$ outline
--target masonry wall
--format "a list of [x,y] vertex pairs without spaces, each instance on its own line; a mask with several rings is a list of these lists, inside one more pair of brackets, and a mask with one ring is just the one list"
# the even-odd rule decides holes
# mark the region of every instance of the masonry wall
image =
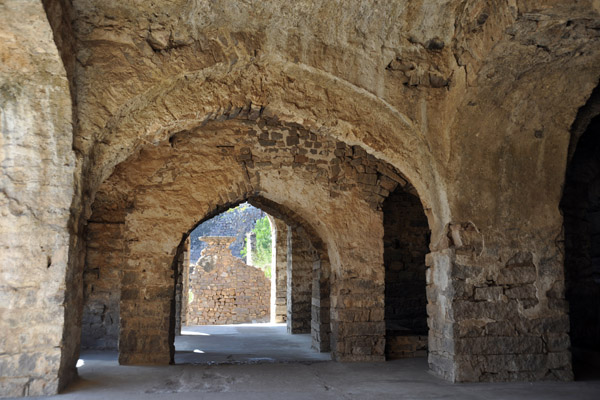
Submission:
[[313,261],[312,278],[311,318],[311,331],[312,347],[321,352],[328,352],[331,348],[330,304],[330,287],[331,271],[329,259],[326,254],[316,254],[317,258]]
[[73,315],[78,312],[67,310],[76,294],[66,293],[70,244],[69,224],[74,193],[76,164],[73,149],[72,104],[66,73],[53,40],[53,34],[40,1],[26,0],[7,0],[0,3],[0,145],[0,277],[0,396],[34,396],[55,394],[59,387],[76,375],[75,365],[70,362],[71,350],[68,342],[63,341],[67,329],[78,329],[64,324]]
[[418,197],[405,191],[400,188],[392,192],[383,204],[384,224],[384,238],[385,292],[386,348],[386,358],[391,359],[404,357],[425,356],[427,348],[427,320],[426,273],[425,256],[429,251],[430,231],[423,207]]
[[288,333],[311,333],[311,328],[312,278],[313,263],[315,258],[308,242],[300,236],[296,229],[288,226],[287,237],[287,327]]
[[[384,2],[378,7],[365,7],[366,2],[350,2],[343,8],[308,1],[301,9],[277,3],[245,3],[235,7],[198,7],[197,2],[178,3],[82,1],[45,1],[50,10],[68,2],[73,6],[55,32],[58,43],[72,34],[78,52],[61,50],[71,59],[77,115],[72,118],[66,81],[39,0],[6,0],[1,8],[2,201],[3,306],[3,370],[11,371],[2,383],[7,393],[51,394],[57,377],[55,366],[62,362],[60,380],[73,378],[79,345],[81,268],[63,269],[68,230],[81,242],[79,224],[66,225],[70,205],[73,218],[86,220],[101,184],[131,197],[124,234],[127,258],[121,269],[121,314],[127,330],[120,335],[125,361],[166,362],[171,311],[173,250],[191,218],[206,215],[217,207],[259,194],[306,214],[330,247],[334,283],[331,290],[334,349],[341,359],[376,359],[382,352],[384,292],[379,242],[361,233],[363,229],[380,239],[378,212],[380,190],[374,166],[357,160],[334,141],[357,145],[407,174],[429,208],[433,233],[428,275],[430,366],[449,380],[570,379],[568,306],[565,302],[561,237],[563,222],[557,206],[561,197],[571,123],[599,78],[598,2],[587,0],[565,5],[555,1],[466,2],[462,1]],[[221,134],[217,144],[206,135],[189,146],[196,152],[212,147],[219,155],[179,156],[178,144],[189,129],[245,114],[256,120],[263,111],[288,123],[301,122],[309,131],[268,132],[255,128],[256,136],[273,150],[280,150],[281,139],[307,147],[265,155],[243,142],[228,141]],[[314,158],[317,132],[330,134],[340,159]],[[355,168],[367,195],[354,197],[352,179],[338,179]],[[85,174],[75,186],[71,181],[73,147]],[[108,179],[119,163],[130,179]],[[355,200],[374,205],[372,214],[352,206]],[[70,203],[73,186],[84,195],[81,203]],[[138,24],[143,15],[152,15],[152,24]],[[164,236],[157,237],[155,226],[164,227]],[[218,183],[227,188],[212,196]],[[132,166],[131,158],[149,161]],[[190,175],[208,183],[190,182]],[[345,219],[341,210],[356,213]],[[221,180],[210,178],[217,170]]]
[[271,283],[262,270],[247,265],[232,255],[228,247],[235,239],[226,237],[201,237],[208,245],[195,266],[191,266],[189,277],[189,298],[186,321],[187,325],[210,325],[264,322],[270,322],[270,297]]
[[83,279],[84,286],[83,291],[84,304],[82,321],[81,344],[82,349],[105,349],[116,350],[118,345],[120,311],[119,308],[121,281],[120,267],[124,261],[122,235],[123,221],[107,221],[99,218],[88,222],[87,233],[87,247]]
[[[189,223],[219,210],[214,205],[233,204],[245,199],[267,198],[291,215],[290,220],[299,221],[289,210],[293,210],[308,221],[307,226],[318,227],[317,236],[327,239],[327,247],[333,255],[330,300],[331,349],[336,361],[378,361],[383,359],[385,342],[384,303],[383,226],[380,205],[391,186],[408,184],[397,170],[365,152],[360,146],[349,146],[326,135],[314,133],[295,123],[279,123],[278,119],[256,106],[233,112],[223,120],[208,123],[200,129],[177,134],[170,140],[148,148],[119,167],[99,193],[126,193],[134,207],[128,209],[125,238],[128,254],[123,276],[137,275],[139,280],[122,286],[121,293],[121,326],[119,343],[121,363],[169,363],[172,352],[168,339],[170,321],[162,312],[169,312],[172,299],[172,264],[178,237],[189,228]],[[307,334],[311,331],[312,283],[314,255],[305,247],[306,257],[292,255],[286,260],[295,269],[296,261],[304,260],[304,272],[292,280],[303,287],[302,318],[297,319]],[[183,169],[174,181],[162,176],[165,163],[176,170]],[[141,192],[129,183],[144,182],[149,185]],[[198,193],[203,194],[196,207],[188,206]],[[97,205],[110,204],[110,198],[102,197]],[[199,147],[197,143],[207,138],[212,142]],[[183,179],[185,176],[202,176],[203,179]],[[157,235],[156,225],[163,227]],[[133,179],[132,173],[141,175]]]
[[[429,303],[429,362],[432,369],[449,380],[460,381],[489,381],[553,379],[568,380],[573,378],[569,351],[568,320],[559,253],[539,259],[534,251],[498,250],[498,244],[491,241],[484,242],[484,237],[472,222],[448,226],[450,248],[428,254],[427,288]],[[454,365],[447,363],[450,357],[456,361]]]

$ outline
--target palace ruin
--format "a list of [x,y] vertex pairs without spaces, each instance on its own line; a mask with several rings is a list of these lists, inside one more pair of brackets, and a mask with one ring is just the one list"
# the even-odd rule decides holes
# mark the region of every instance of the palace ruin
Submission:
[[[2,266],[0,270],[0,396],[54,395],[75,380],[81,344],[117,350],[120,365],[167,365],[173,361],[177,323],[177,270],[188,235],[196,225],[245,200],[274,217],[277,234],[277,319],[288,323],[289,332],[310,333],[315,350],[329,352],[336,362],[381,362],[391,358],[427,356],[429,371],[449,382],[573,381],[573,359],[600,353],[600,88],[600,4],[597,0],[561,1],[552,0],[292,1],[176,0],[172,1],[0,0],[0,190]],[[94,291],[94,303],[84,303],[84,293]],[[82,325],[99,327],[82,337]]]

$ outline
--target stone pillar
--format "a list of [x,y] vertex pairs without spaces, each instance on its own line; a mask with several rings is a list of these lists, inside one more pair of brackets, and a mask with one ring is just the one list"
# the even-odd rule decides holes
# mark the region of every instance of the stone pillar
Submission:
[[104,349],[117,350],[118,345],[120,312],[119,308],[121,279],[120,270],[123,259],[123,240],[122,236],[123,222],[118,220],[115,215],[105,215],[101,216],[93,215],[87,226],[87,245],[84,272],[83,276],[84,288],[83,292],[84,302],[82,322],[81,347],[85,349]]
[[175,232],[164,231],[164,236],[152,235],[153,231],[148,231],[141,235],[136,232],[137,225],[142,226],[146,221],[132,219],[127,223],[135,226],[132,231],[125,231],[126,247],[126,258],[122,266],[120,313],[121,326],[119,338],[119,363],[123,365],[146,364],[168,364],[173,362],[174,356],[175,311],[175,281],[174,260],[176,253],[171,246],[178,246],[163,239],[178,236]]
[[277,277],[276,263],[277,257],[277,239],[278,231],[273,217],[267,215],[270,224],[271,230],[271,253],[272,255],[270,267],[271,274],[270,285],[270,309],[269,323],[276,323],[276,311],[277,289],[276,285]]
[[279,219],[274,218],[275,225],[277,234],[274,238],[274,264],[275,280],[275,311],[274,322],[279,323],[287,322],[287,241],[288,227],[286,223]]
[[333,360],[345,362],[350,361],[370,362],[375,361],[385,361],[385,336],[383,264],[381,266],[381,279],[359,281],[351,278],[343,279],[336,279],[331,289],[331,347]]
[[330,267],[328,257],[324,254],[315,254],[316,258],[313,262],[313,270],[311,320],[311,329],[312,347],[321,352],[327,352],[331,350],[330,341],[330,281],[329,283]]
[[310,245],[302,238],[299,235],[296,229],[288,227],[287,234],[287,285],[288,289],[287,298],[287,327],[288,333],[310,333],[311,329],[311,310],[313,257],[311,253]]
[[428,304],[427,308],[428,314],[428,361],[430,370],[446,379],[454,381],[454,341],[455,337],[454,332],[455,324],[448,316],[447,311],[453,308],[453,287],[450,276],[454,259],[454,252],[448,249],[431,253],[426,256],[426,264],[428,268],[426,272],[426,277]]
[[368,362],[385,360],[385,340],[384,301],[385,271],[383,261],[383,223],[382,212],[372,210],[360,214],[347,211],[347,215],[341,215],[337,222],[344,227],[343,235],[338,236],[334,250],[328,249],[332,265],[330,298],[331,318],[331,343],[332,359],[339,361],[355,361]]
[[[469,223],[449,225],[448,248],[439,249],[427,257],[429,269],[427,273],[429,328],[429,363],[432,370],[446,379],[463,382],[532,380],[549,379],[572,380],[568,336],[569,322],[566,309],[562,276],[562,260],[558,252],[539,259],[534,252],[510,248],[501,242],[483,241],[483,237],[473,224]],[[549,233],[546,242],[551,243],[554,239]],[[525,248],[527,242],[521,241],[518,247]]]

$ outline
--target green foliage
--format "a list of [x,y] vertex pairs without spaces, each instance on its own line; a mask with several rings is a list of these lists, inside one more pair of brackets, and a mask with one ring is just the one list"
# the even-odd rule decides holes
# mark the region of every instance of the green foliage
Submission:
[[244,238],[244,245],[242,249],[240,251],[241,256],[245,258],[247,254],[247,238],[248,237]]
[[[253,261],[254,265],[260,268],[264,271],[267,278],[271,278],[272,245],[271,227],[267,217],[264,217],[256,221],[255,227],[252,230],[256,236],[256,251],[253,255]],[[246,243],[241,251],[242,256],[246,257],[247,251],[247,238]]]

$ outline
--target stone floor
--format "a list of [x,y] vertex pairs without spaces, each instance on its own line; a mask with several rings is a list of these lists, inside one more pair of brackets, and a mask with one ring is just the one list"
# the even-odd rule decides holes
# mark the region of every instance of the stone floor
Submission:
[[311,348],[311,337],[307,334],[288,335],[285,324],[239,324],[235,325],[202,326],[188,327],[182,328],[182,336],[177,336],[175,341],[176,353],[175,360],[176,364],[188,363],[197,364],[230,364],[276,362],[280,363],[326,361],[330,360],[330,353],[319,353]]
[[338,363],[327,361],[328,355],[309,350],[310,338],[306,335],[286,335],[283,326],[245,325],[217,327],[195,327],[185,331],[195,334],[176,338],[177,362],[189,362],[197,365],[153,366],[119,366],[115,352],[89,352],[82,354],[79,381],[69,387],[64,394],[47,398],[60,400],[129,399],[157,400],[162,399],[245,399],[277,400],[314,399],[512,399],[543,400],[564,399],[600,399],[600,375],[587,373],[581,381],[567,383],[553,382],[481,384],[451,384],[428,373],[426,358],[406,359],[381,363]]

